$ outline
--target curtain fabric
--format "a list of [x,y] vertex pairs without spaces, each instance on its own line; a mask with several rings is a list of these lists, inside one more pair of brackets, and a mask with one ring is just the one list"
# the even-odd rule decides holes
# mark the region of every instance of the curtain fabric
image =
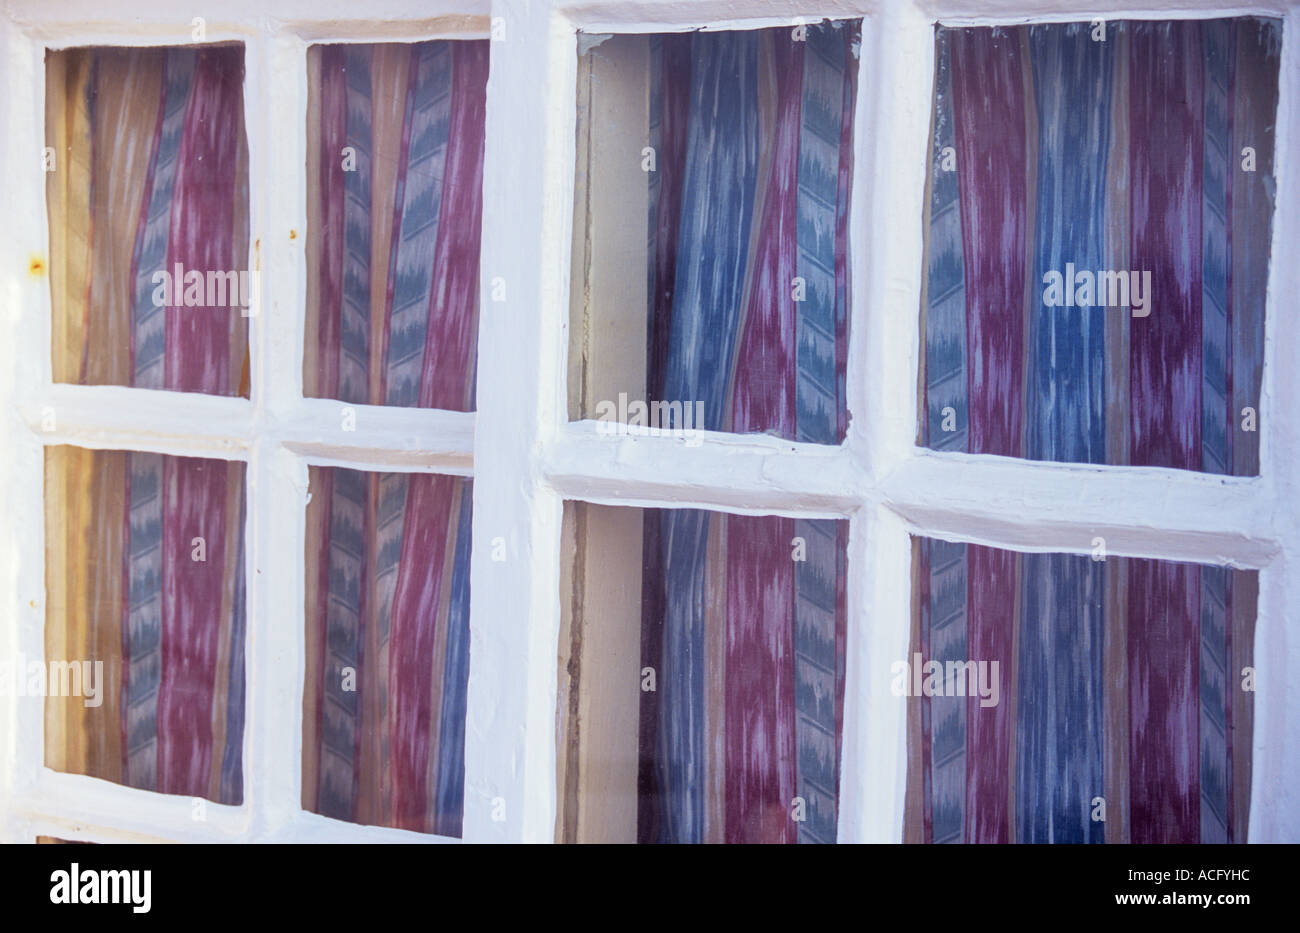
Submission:
[[[926,231],[927,274],[922,301],[921,443],[932,448],[1056,461],[1161,466],[1234,475],[1257,475],[1266,282],[1274,199],[1273,170],[1281,29],[1278,19],[1242,18],[1167,22],[1082,23],[937,30],[933,136]],[[1102,272],[1149,275],[1146,312],[1102,305]],[[1049,297],[1047,277],[1056,273],[1071,296]],[[1068,281],[1086,271],[1096,285]]]
[[833,444],[842,441],[848,424],[844,382],[847,353],[848,248],[847,224],[859,23],[829,23],[810,27],[662,36],[652,41],[651,143],[659,154],[651,179],[648,389],[653,399],[704,403],[704,429],[771,433],[785,438]]
[[[1158,466],[1237,475],[1256,475],[1266,282],[1273,204],[1272,169],[1281,29],[1276,19],[1228,19],[1090,24],[937,29],[933,144],[926,225],[927,275],[923,297],[922,443],[936,449],[1061,461]],[[1236,841],[1244,837],[1249,767],[1249,697],[1236,688],[1240,668],[1250,661],[1255,575],[1165,561],[1110,561],[923,542],[917,593],[924,613],[919,640],[936,660],[999,659],[1005,672],[1018,663],[1012,703],[987,711],[950,696],[925,699],[915,731],[926,760],[912,762],[926,808],[910,825],[927,840]],[[1126,308],[1049,305],[1048,276],[1074,271],[1150,274],[1145,316]],[[1088,800],[1104,793],[1110,805],[1106,824],[1088,819]]]
[[306,395],[358,403],[467,411],[473,409],[488,40],[427,42],[407,45],[329,45],[313,47],[309,56],[313,97],[309,108],[308,151],[309,219],[307,337],[304,375]]
[[240,47],[146,49],[77,49],[50,53],[47,64],[47,144],[54,153],[46,184],[51,226],[53,369],[55,381],[248,396],[248,316],[227,288],[230,274],[248,273],[248,173],[243,117],[243,59]]
[[46,764],[53,769],[85,774],[147,790],[206,798],[233,805],[242,801],[245,606],[244,463],[56,446],[46,452],[47,661],[102,663],[101,703],[87,708],[82,698],[49,696],[46,701]]
[[[770,433],[790,439],[839,444],[849,424],[844,392],[848,293],[847,228],[859,23],[824,24],[811,27],[664,36],[652,40],[651,143],[660,154],[651,184],[648,388],[652,398],[704,403],[704,429]],[[642,663],[658,671],[658,691],[641,694],[638,838],[641,842],[833,842],[836,830],[843,679],[845,522],[726,515],[695,510],[647,510],[644,527]],[[807,550],[795,558],[797,538]]]
[[646,535],[657,547],[643,552],[641,664],[656,671],[656,690],[641,692],[638,791],[638,842],[780,843],[835,842],[842,724],[846,622],[846,521],[739,516],[695,510],[646,510]]
[[368,473],[344,468],[311,468],[307,521],[307,667],[304,706],[303,807],[335,818],[453,836],[461,834],[466,700],[469,652],[469,569],[471,538],[472,480],[433,474]]
[[[309,110],[309,281],[305,394],[352,403],[473,410],[488,42],[479,40],[315,47],[309,59],[314,97]],[[459,837],[462,817],[464,724],[468,663],[468,584],[472,483],[448,476],[313,469],[308,517],[308,688],[304,712],[304,807],[337,818]]]
[[[915,842],[1225,843],[1245,841],[1250,800],[1253,694],[1242,669],[1252,666],[1258,573],[1214,566],[1123,558],[1021,553],[918,537],[914,542],[912,648],[909,669],[938,661],[948,676],[925,696],[909,690],[909,773],[904,839]],[[996,705],[984,706],[979,696],[955,695],[948,662],[998,661],[1001,694]]]
[[[232,46],[187,49],[78,49],[49,53],[47,64],[47,141],[54,154],[46,188],[51,217],[52,358],[55,381],[229,395],[248,395],[247,319],[236,295],[204,308],[187,299],[187,273],[196,273],[204,286],[189,295],[207,305],[209,274],[237,273],[247,260],[247,159],[242,109],[243,51]],[[48,659],[103,661],[108,685],[102,707],[89,709],[61,697],[47,700],[47,761],[51,767],[84,773],[141,788],[236,803],[242,799],[244,585],[244,464],[155,454],[58,447],[46,451]],[[176,274],[181,277],[163,291],[156,273]]]

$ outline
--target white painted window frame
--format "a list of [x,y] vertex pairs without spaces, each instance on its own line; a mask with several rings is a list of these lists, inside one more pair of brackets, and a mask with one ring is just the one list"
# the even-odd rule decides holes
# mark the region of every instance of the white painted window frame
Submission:
[[[440,837],[345,823],[300,810],[307,464],[449,472],[475,476],[464,840],[551,842],[555,833],[561,517],[564,499],[633,506],[673,506],[850,520],[847,677],[839,840],[900,841],[906,766],[905,706],[889,693],[889,666],[909,650],[911,533],[1035,551],[1090,552],[1092,537],[1103,535],[1111,554],[1223,563],[1260,569],[1251,840],[1300,841],[1300,798],[1288,777],[1299,769],[1300,632],[1287,625],[1287,606],[1300,606],[1300,417],[1299,316],[1300,178],[1289,159],[1277,158],[1277,198],[1267,303],[1260,478],[1231,478],[1152,468],[1062,465],[919,449],[915,446],[923,210],[933,66],[933,25],[1264,14],[1285,18],[1276,152],[1299,151],[1300,69],[1294,0],[1226,7],[1190,0],[1133,8],[1103,0],[1088,8],[1061,0],[549,0],[391,0],[378,24],[364,7],[339,0],[282,0],[267,14],[257,0],[172,4],[164,17],[145,0],[13,0],[0,24],[0,121],[9,142],[0,152],[10,214],[0,235],[1,297],[11,340],[0,342],[0,409],[10,443],[0,462],[0,650],[44,656],[43,446],[60,443],[238,459],[248,462],[248,620],[244,803],[237,808],[207,803],[204,823],[192,820],[191,801],[44,769],[41,701],[0,696],[0,838],[24,842],[41,833],[97,841],[444,841]],[[848,403],[853,419],[846,443],[833,447],[711,433],[694,449],[673,438],[600,436],[592,422],[567,423],[565,386],[575,147],[576,32],[658,32],[781,25],[823,17],[864,17],[851,214],[852,282]],[[45,47],[187,43],[193,16],[206,17],[207,40],[245,43],[251,262],[263,271],[263,311],[251,321],[252,400],[134,389],[51,383],[48,279],[29,273],[30,261],[49,252],[42,171]],[[305,285],[306,46],[315,41],[394,41],[488,34],[490,21],[505,27],[492,49],[487,111],[477,414],[357,406],[357,432],[339,433],[340,402],[301,398]],[[488,541],[507,542],[507,561],[492,561]],[[45,407],[56,410],[57,431],[40,430]],[[489,282],[505,279],[505,301],[492,301]]]

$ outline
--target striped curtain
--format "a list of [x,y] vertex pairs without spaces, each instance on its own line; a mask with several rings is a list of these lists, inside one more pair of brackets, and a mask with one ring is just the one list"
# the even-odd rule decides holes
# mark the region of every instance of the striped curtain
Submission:
[[780,843],[835,842],[842,721],[846,620],[845,583],[847,521],[728,515],[695,510],[645,511],[645,530],[655,549],[644,551],[641,664],[656,671],[656,690],[641,693],[638,790],[638,842]]
[[[249,375],[247,307],[229,289],[228,273],[248,272],[248,162],[243,113],[243,52],[239,46],[142,49],[74,49],[47,54],[46,137],[47,198],[50,215],[53,359],[54,381],[247,396]],[[159,273],[175,279],[167,289]]]
[[229,805],[242,802],[245,606],[244,463],[56,446],[46,448],[46,662],[102,662],[103,680],[99,705],[88,707],[82,698],[50,697],[46,700],[46,765],[57,770],[84,774],[146,790],[201,797]]
[[[51,228],[52,358],[55,381],[248,396],[247,318],[238,295],[226,291],[214,307],[208,284],[248,265],[248,185],[242,97],[243,49],[234,48],[72,49],[47,55],[47,194]],[[157,454],[56,447],[46,450],[47,656],[50,660],[102,660],[109,685],[100,708],[85,708],[74,700],[47,700],[47,764],[145,789],[237,803],[242,799],[244,592],[244,464]],[[160,289],[158,274],[179,272],[172,287]],[[202,287],[189,295],[191,272]]]
[[[1266,282],[1274,199],[1273,169],[1281,26],[1275,19],[1239,18],[1201,21],[1084,23],[982,28],[937,28],[932,150],[926,219],[926,276],[922,300],[921,444],[935,449],[1071,462],[1160,466],[1233,475],[1257,475]],[[1115,307],[1048,305],[1049,276],[1086,272],[1150,272],[1146,315]],[[1080,282],[1079,305],[1100,302],[1101,283],[1089,300]]]
[[[659,156],[650,180],[648,393],[656,399],[703,403],[705,430],[770,433],[784,438],[833,444],[842,441],[848,425],[845,391],[848,292],[847,217],[860,23],[844,22],[799,28],[669,35],[652,39],[650,141]],[[658,690],[641,694],[638,836],[640,842],[833,842],[836,832],[844,635],[844,557],[847,527],[843,522],[726,515],[694,510],[645,511],[642,664],[657,670]]]
[[835,444],[843,439],[848,422],[845,394],[848,289],[847,230],[859,24],[847,22],[787,29],[669,35],[653,39],[650,138],[658,156],[651,178],[648,388],[651,398],[704,404],[704,429],[775,434],[783,438]]
[[488,41],[458,41],[313,46],[309,55],[308,181],[309,205],[307,335],[304,374],[305,395],[359,403],[467,411],[473,409]]
[[311,497],[307,511],[307,664],[304,699],[303,804],[306,809],[340,819],[452,836],[461,835],[466,701],[469,652],[469,582],[471,534],[472,481],[444,475],[364,472],[341,468],[310,468]]
[[[304,370],[305,395],[348,402],[465,411],[473,410],[488,42],[456,40],[403,44],[316,45],[309,53],[308,183],[309,206],[307,340]],[[304,708],[304,807],[335,818],[455,836],[461,833],[465,697],[468,669],[468,601],[471,482],[447,476],[312,468],[308,522],[307,689]]]
[[[911,842],[1244,843],[1249,818],[1254,685],[1244,670],[1252,665],[1259,574],[1216,566],[1124,558],[1025,553],[919,538],[914,540],[913,612],[909,669],[908,779],[904,839]],[[998,703],[988,706],[968,688],[963,696],[953,661],[998,662]]]

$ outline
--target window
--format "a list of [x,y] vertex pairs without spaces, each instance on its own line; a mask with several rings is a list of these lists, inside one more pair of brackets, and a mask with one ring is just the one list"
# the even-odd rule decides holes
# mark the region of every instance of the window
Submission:
[[[310,22],[266,32],[202,19],[165,25],[146,48],[127,29],[117,45],[87,45],[74,21],[26,22],[11,35],[13,79],[44,89],[45,109],[24,112],[25,131],[43,139],[44,196],[30,205],[41,221],[20,234],[27,278],[10,405],[35,412],[28,450],[6,463],[36,506],[19,566],[31,619],[5,630],[5,656],[49,661],[47,690],[6,690],[6,817],[20,835],[92,840],[453,840],[461,836],[474,416],[472,412],[488,18],[465,16],[398,20],[390,44],[346,46]],[[360,788],[337,786],[339,736],[363,734],[384,746],[356,775]],[[398,112],[388,124],[357,105],[362,77],[389,82],[373,100]],[[380,617],[366,608],[348,629],[345,609],[377,584],[389,597]],[[433,551],[446,555],[443,585],[427,588]],[[343,559],[354,535],[362,543],[356,568]],[[392,233],[381,247],[369,234]]]
[[[801,3],[620,4],[608,0],[402,2],[386,21],[327,0],[306,8],[267,11],[243,0],[205,20],[169,19],[140,0],[120,0],[94,30],[55,5],[11,3],[0,38],[11,145],[0,152],[12,213],[1,246],[12,339],[0,343],[0,408],[10,417],[12,441],[0,463],[0,650],[7,657],[45,658],[67,596],[49,582],[52,552],[85,553],[84,515],[100,515],[94,495],[75,505],[46,495],[47,484],[61,476],[126,476],[137,458],[191,464],[222,476],[227,535],[205,551],[224,588],[242,527],[244,610],[241,794],[224,791],[214,748],[202,790],[133,786],[88,764],[67,768],[62,744],[47,741],[45,698],[0,691],[0,830],[6,838],[98,841],[551,841],[565,837],[573,802],[618,815],[625,830],[640,802],[583,791],[583,746],[570,755],[570,710],[591,710],[601,678],[581,663],[605,638],[614,653],[641,628],[604,624],[641,604],[618,580],[644,582],[645,564],[626,556],[643,543],[646,516],[834,526],[843,564],[844,647],[834,839],[895,842],[925,833],[910,767],[924,706],[890,688],[919,641],[922,550],[982,549],[1021,569],[1021,600],[1027,585],[1048,594],[1069,571],[1022,572],[1035,559],[1049,568],[1083,566],[1109,585],[1126,572],[1129,603],[1138,598],[1134,568],[1182,579],[1204,607],[1230,589],[1234,614],[1256,593],[1250,753],[1224,739],[1222,793],[1206,779],[1192,792],[1158,798],[1185,803],[1187,824],[1211,839],[1201,820],[1231,799],[1225,834],[1256,842],[1300,836],[1300,812],[1286,793],[1257,793],[1237,805],[1235,767],[1250,761],[1250,786],[1283,789],[1300,763],[1300,726],[1288,718],[1288,683],[1300,682],[1287,608],[1300,603],[1300,515],[1290,477],[1300,459],[1300,380],[1287,365],[1300,325],[1289,307],[1300,271],[1282,258],[1294,252],[1297,178],[1286,161],[1299,121],[1292,7],[1266,4],[1257,14],[1281,22],[1272,148],[1243,139],[1235,116],[1223,149],[1254,145],[1255,173],[1233,177],[1234,210],[1243,185],[1258,183],[1272,206],[1269,246],[1251,254],[1250,313],[1264,316],[1246,357],[1209,348],[1200,334],[1197,401],[1179,410],[1196,420],[1199,456],[1184,461],[1076,454],[1073,426],[1040,448],[937,443],[946,406],[932,413],[936,30],[1087,23],[1097,14],[1055,4],[849,0],[806,9]],[[599,403],[637,400],[717,403],[683,380],[681,391],[654,385],[653,314],[665,178],[642,168],[648,146],[666,173],[662,108],[657,144],[650,89],[665,79],[653,57],[692,42],[745,45],[764,29],[818,41],[861,22],[857,56],[844,58],[839,126],[851,128],[846,188],[836,174],[835,239],[843,245],[843,331],[823,325],[810,359],[832,362],[823,406],[796,401],[794,418],[706,419],[693,433],[609,431]],[[99,202],[119,230],[118,195],[60,187],[69,164],[47,133],[80,131],[66,77],[172,56],[175,49],[242,61],[241,109],[244,141],[221,167],[233,193],[246,149],[246,215],[237,196],[202,217],[223,221],[231,266],[200,255],[193,265],[261,273],[249,301],[197,320],[208,350],[178,360],[177,382],[140,380],[122,342],[76,326],[100,296],[59,284],[70,281],[64,258],[80,249],[128,298],[142,295],[139,268],[111,258],[135,252],[138,232],[105,252],[61,238],[55,210],[91,216]],[[406,217],[343,161],[387,159],[371,110],[369,145],[350,96],[368,73],[373,95],[404,53],[418,86],[423,48],[486,42],[479,236],[444,244],[449,256],[475,241],[480,251],[476,272],[429,289],[466,310],[447,333],[387,317]],[[355,742],[368,726],[305,715],[356,668],[361,718],[374,683],[371,616],[330,645],[330,593],[348,503],[374,503],[377,521],[384,483],[450,490],[447,508],[404,510],[455,582],[462,548],[468,548],[468,667],[462,674],[451,622],[456,585],[419,595],[436,605],[433,627],[388,635],[407,638],[421,669],[410,676],[419,740],[395,757],[389,745],[387,780],[407,783],[386,814],[372,790],[384,769],[363,773]],[[1258,372],[1257,456],[1205,451],[1230,398],[1205,408],[1207,387],[1227,390],[1210,359]],[[1179,645],[1198,662],[1198,687],[1177,702],[1198,740],[1151,745],[1158,774],[1176,757],[1211,775],[1201,726],[1221,708],[1202,689],[1205,658],[1220,658],[1202,617],[1197,639],[1179,629]],[[443,818],[447,697],[464,690],[460,823]],[[236,607],[231,587],[230,635],[220,625],[207,720],[235,692]],[[605,662],[632,674],[635,704],[605,707],[624,746],[639,740],[641,654],[610,654]],[[391,373],[396,331],[452,361],[432,380]],[[803,274],[797,225],[794,253],[779,250],[772,294],[791,295],[802,277],[810,315],[825,307],[813,276]],[[1158,10],[1127,12],[1116,37],[1153,28],[1170,14]],[[379,524],[368,527],[359,564],[378,582]],[[1228,14],[1203,2],[1182,11],[1197,33]],[[745,357],[718,343],[723,378],[741,381]],[[575,595],[609,600],[599,618],[573,612]],[[763,238],[729,242],[748,268]],[[1225,634],[1224,686],[1241,685]],[[575,619],[588,623],[570,685]],[[799,427],[800,411],[830,413],[821,429]],[[976,428],[968,407],[952,404],[960,434]],[[793,111],[792,69],[775,77]],[[1120,830],[1110,794],[1105,838]],[[952,696],[930,696],[932,722]],[[1266,106],[1246,115],[1266,132]],[[236,720],[227,702],[223,750]]]
[[842,728],[846,622],[845,559],[848,522],[730,514],[694,509],[627,509],[572,503],[565,517],[564,625],[560,649],[561,710],[560,813],[556,839],[567,842],[834,842],[836,834]]

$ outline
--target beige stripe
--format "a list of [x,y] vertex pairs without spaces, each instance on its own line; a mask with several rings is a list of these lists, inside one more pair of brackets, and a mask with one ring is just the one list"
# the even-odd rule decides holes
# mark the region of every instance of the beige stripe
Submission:
[[80,382],[90,272],[90,202],[91,153],[89,115],[85,104],[90,72],[90,50],[77,49],[47,53],[46,144],[55,150],[55,170],[46,175],[50,228],[50,254],[49,269],[52,299],[53,378],[57,382]]
[[83,381],[87,384],[131,385],[131,313],[133,301],[132,263],[161,103],[162,53],[155,49],[97,50],[93,155],[92,256],[93,268]]
[[585,575],[583,560],[585,552],[585,503],[574,501],[565,504],[562,520],[561,541],[561,603],[562,615],[557,654],[557,807],[555,838],[556,843],[578,842],[578,817],[577,786],[579,759],[577,692],[582,671],[574,660],[581,657],[581,622]]
[[72,701],[73,708],[80,711],[87,744],[86,773],[115,782],[122,780],[121,713],[120,700],[124,572],[123,549],[128,508],[126,499],[127,455],[124,451],[90,451],[93,484],[89,500],[84,503],[89,534],[90,553],[86,554],[91,614],[85,618],[82,648],[72,659],[103,663],[104,682],[100,683],[100,706],[87,709],[79,699]]

